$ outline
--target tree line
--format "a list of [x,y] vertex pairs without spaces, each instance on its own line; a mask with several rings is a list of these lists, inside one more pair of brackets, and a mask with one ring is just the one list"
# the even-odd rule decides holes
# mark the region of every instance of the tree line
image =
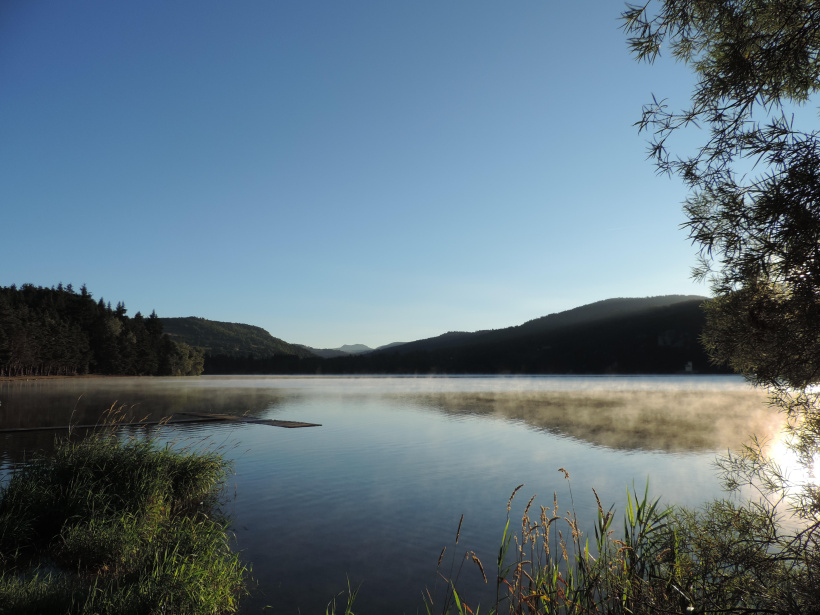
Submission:
[[146,318],[139,312],[129,318],[125,304],[119,301],[114,308],[101,298],[96,302],[84,284],[78,293],[71,285],[48,288],[25,284],[18,288],[14,285],[0,288],[0,376],[34,376],[94,374],[138,376],[143,375],[175,376],[198,375],[203,372],[204,356],[202,349],[178,342],[165,335],[159,318],[154,311]]

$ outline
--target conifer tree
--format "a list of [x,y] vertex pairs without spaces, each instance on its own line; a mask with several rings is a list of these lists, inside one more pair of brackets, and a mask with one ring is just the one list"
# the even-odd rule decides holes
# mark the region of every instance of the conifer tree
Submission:
[[[639,128],[651,135],[650,154],[660,172],[679,176],[692,190],[684,206],[690,238],[700,247],[701,262],[695,274],[710,281],[717,300],[710,305],[706,341],[715,359],[728,363],[758,383],[778,389],[804,388],[820,379],[820,302],[820,137],[814,121],[802,127],[791,115],[809,105],[820,88],[820,7],[810,0],[652,0],[641,6],[629,6],[622,18],[635,57],[651,62],[664,52],[691,67],[698,78],[688,108],[671,110],[664,100],[654,99],[644,110]],[[675,134],[684,130],[701,130],[702,142],[695,154],[676,157],[672,149]]]

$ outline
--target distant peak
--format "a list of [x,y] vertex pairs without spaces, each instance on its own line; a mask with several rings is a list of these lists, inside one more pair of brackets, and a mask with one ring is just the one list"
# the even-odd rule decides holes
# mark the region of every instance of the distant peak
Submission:
[[337,350],[351,354],[358,354],[371,351],[373,349],[363,344],[352,344],[350,345],[346,344],[336,349]]

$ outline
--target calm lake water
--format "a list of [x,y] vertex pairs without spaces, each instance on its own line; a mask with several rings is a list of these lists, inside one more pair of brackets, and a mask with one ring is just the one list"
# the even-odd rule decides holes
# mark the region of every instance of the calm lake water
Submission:
[[[135,417],[157,418],[185,410],[238,414],[317,423],[322,427],[288,429],[256,424],[206,424],[150,428],[160,440],[184,446],[218,449],[233,463],[234,472],[225,489],[225,510],[231,515],[239,549],[252,566],[255,586],[243,609],[245,613],[322,613],[332,596],[350,584],[361,586],[356,613],[422,613],[421,592],[443,589],[434,572],[442,546],[460,562],[465,550],[473,550],[492,571],[506,517],[507,500],[515,486],[524,483],[512,510],[514,520],[534,493],[538,504],[551,507],[556,492],[562,511],[570,507],[568,484],[558,467],[569,471],[577,516],[589,530],[595,515],[594,486],[606,506],[614,502],[619,520],[627,487],[643,489],[648,478],[651,492],[668,502],[695,506],[721,493],[713,465],[716,454],[739,446],[750,433],[772,437],[776,445],[782,419],[766,406],[764,397],[737,377],[545,377],[357,378],[301,377],[99,378],[0,382],[0,428],[95,423],[104,409],[118,405]],[[35,450],[52,448],[56,431],[0,432],[0,469],[5,474]],[[484,585],[475,566],[466,566],[459,582],[468,601],[488,604],[496,589]],[[465,515],[458,548],[453,545],[460,515]]]

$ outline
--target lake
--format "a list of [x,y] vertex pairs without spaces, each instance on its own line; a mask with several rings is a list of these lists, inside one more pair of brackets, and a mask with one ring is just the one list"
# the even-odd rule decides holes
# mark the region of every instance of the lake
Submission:
[[[224,510],[232,517],[238,548],[253,567],[253,593],[243,606],[243,613],[318,613],[349,582],[361,586],[356,613],[423,613],[421,597],[425,588],[440,592],[444,584],[436,576],[436,564],[443,546],[459,565],[466,549],[474,551],[487,567],[492,586],[485,586],[474,564],[464,567],[459,583],[471,606],[494,597],[493,567],[506,518],[508,497],[517,485],[524,484],[513,505],[513,521],[533,494],[536,504],[551,507],[556,493],[562,512],[570,508],[569,486],[582,527],[590,529],[596,514],[593,486],[606,506],[615,503],[618,527],[628,486],[643,490],[648,479],[651,492],[666,502],[695,506],[722,493],[713,465],[716,454],[740,446],[751,432],[771,439],[776,448],[783,419],[765,404],[765,397],[735,376],[545,376],[537,377],[278,377],[86,378],[0,382],[0,429],[95,423],[106,408],[120,407],[133,418],[158,418],[183,410],[226,413],[317,423],[320,427],[289,429],[257,424],[219,423],[143,428],[176,446],[217,449],[232,461],[234,473],[226,485]],[[36,450],[52,448],[56,431],[0,432],[0,469],[5,473]],[[464,517],[458,548],[452,545],[462,513]],[[569,484],[559,467],[570,472]]]

